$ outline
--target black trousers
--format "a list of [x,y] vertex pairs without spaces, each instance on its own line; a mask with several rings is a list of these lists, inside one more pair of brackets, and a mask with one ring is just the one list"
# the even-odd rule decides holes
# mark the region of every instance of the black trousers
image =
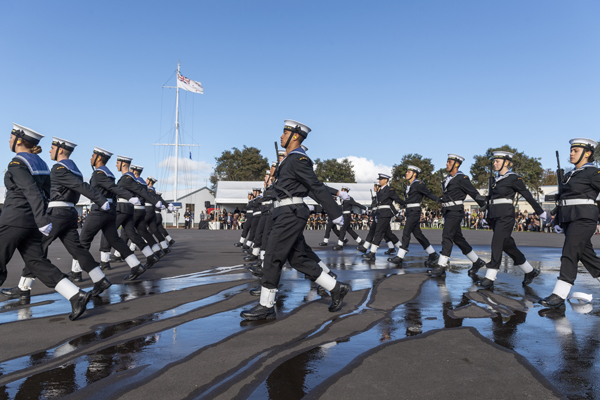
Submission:
[[351,226],[350,227],[351,221],[350,214],[344,214],[344,221],[342,226],[338,233],[339,240],[343,242],[347,233],[356,241],[358,242],[357,238],[360,236],[353,230]]
[[430,243],[423,233],[420,227],[421,210],[418,208],[414,211],[407,211],[405,225],[403,231],[401,246],[401,249],[408,250],[409,245],[411,232],[414,236],[424,249],[430,246]]
[[296,216],[294,212],[286,212],[278,215],[274,220],[265,255],[265,261],[263,267],[263,275],[261,279],[261,284],[268,289],[276,289],[279,285],[281,270],[285,262],[289,260],[291,266],[307,276],[313,281],[318,278],[322,270],[316,261],[308,257],[305,248],[306,244],[304,238],[303,233],[307,220]]
[[[373,217],[372,222],[369,231],[365,240],[365,242],[367,242],[373,244],[379,245],[381,241],[374,243],[373,240],[377,229],[377,225],[378,225],[375,219]],[[393,234],[390,228],[389,233],[387,230],[384,235],[384,239],[386,242],[393,241],[391,237],[390,238],[390,234]]]
[[59,281],[66,276],[45,257],[42,248],[42,240],[43,236],[37,228],[24,228],[2,225],[0,228],[0,282],[3,283],[7,275],[7,266],[15,252],[18,250],[28,270],[34,277],[38,277],[47,287],[54,288]]
[[158,228],[156,220],[156,214],[154,210],[154,206],[152,206],[152,209],[146,208],[145,221],[149,231],[156,239],[157,242],[165,241],[165,238]]
[[157,243],[151,233],[149,232],[145,221],[145,217],[146,213],[145,209],[134,209],[133,220],[134,227],[138,234],[142,237],[144,241],[141,245],[136,242],[133,238],[129,237],[129,233],[128,230],[124,230],[121,235],[121,237],[126,243],[130,239],[141,249],[147,245],[151,247]]
[[[116,227],[122,227],[121,236],[122,241],[127,244],[127,241],[130,240],[135,243],[138,248],[143,249],[147,245],[143,238],[137,232],[134,225],[133,218],[133,214],[129,214],[117,212],[117,215],[115,223]],[[102,237],[100,250],[108,252],[111,246],[104,234]],[[104,249],[108,248],[108,250]]]
[[253,242],[255,237],[257,228],[260,221],[262,214],[257,214],[259,215],[253,215],[251,222],[251,224],[248,236],[246,237],[247,241]]
[[330,236],[331,231],[333,231],[336,236],[340,237],[340,232],[337,227],[333,222],[331,219],[329,219],[326,225],[325,233],[324,238],[327,238],[327,240]]
[[490,225],[493,230],[493,234],[491,246],[491,261],[487,265],[488,268],[495,269],[499,269],[502,261],[502,253],[505,252],[513,261],[515,265],[521,265],[525,263],[526,258],[522,252],[518,249],[514,240],[511,235],[515,224],[515,219],[514,215],[507,216],[491,219],[489,221]]
[[375,232],[372,244],[378,245],[385,236],[386,241],[392,241],[395,245],[399,240],[395,234],[391,230],[391,217],[378,217],[377,220]]
[[255,248],[260,248],[265,235],[265,228],[267,220],[271,218],[271,214],[263,213],[260,216],[260,217],[254,238],[253,242]]
[[591,239],[596,229],[596,221],[589,219],[583,219],[561,224],[564,230],[565,238],[561,259],[561,265],[559,279],[571,284],[574,284],[577,274],[577,265],[580,260],[592,277],[597,278],[600,276],[600,258],[597,256],[591,243]]
[[92,210],[88,215],[82,228],[80,235],[80,241],[82,246],[89,250],[93,240],[99,231],[102,231],[102,238],[100,247],[100,251],[105,252],[110,252],[112,247],[118,251],[124,259],[133,253],[122,239],[118,235],[116,223],[116,214],[97,210]]
[[463,254],[467,254],[471,252],[472,248],[464,237],[461,231],[461,224],[464,217],[464,211],[458,210],[454,210],[448,211],[444,214],[444,224],[442,236],[442,249],[440,254],[445,256],[450,257],[454,243],[459,247]]
[[163,220],[162,213],[158,212],[155,212],[156,217],[156,221],[157,227],[158,229],[165,238],[170,234],[168,232],[163,225]]
[[267,244],[272,230],[273,220],[272,214],[270,212],[267,214],[267,218],[265,222],[265,226],[263,230],[263,234],[261,239],[261,243],[260,245],[261,251],[266,251]]

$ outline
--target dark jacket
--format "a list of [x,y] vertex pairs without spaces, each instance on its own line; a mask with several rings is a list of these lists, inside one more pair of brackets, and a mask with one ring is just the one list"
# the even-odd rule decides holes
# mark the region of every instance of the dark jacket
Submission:
[[498,177],[492,186],[491,199],[488,211],[488,218],[496,218],[506,216],[515,216],[515,210],[512,202],[504,204],[493,204],[493,200],[504,199],[509,199],[513,202],[516,192],[523,196],[526,201],[534,208],[535,212],[539,215],[543,213],[543,209],[533,197],[531,193],[526,187],[521,177],[514,173],[508,171],[505,175]]
[[[572,199],[587,199],[595,201],[600,191],[600,170],[591,164],[585,164],[582,168],[566,173],[563,180],[563,190],[560,197],[560,201]],[[584,205],[565,205],[559,207],[559,223],[568,222],[580,219],[590,219],[598,222],[598,207],[594,204],[588,204]]]

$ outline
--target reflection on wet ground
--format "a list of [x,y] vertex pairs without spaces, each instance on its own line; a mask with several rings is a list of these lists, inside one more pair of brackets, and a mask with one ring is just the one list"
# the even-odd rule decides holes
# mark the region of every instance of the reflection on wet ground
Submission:
[[[511,260],[505,259],[493,291],[479,291],[465,272],[471,264],[457,251],[451,261],[452,267],[445,279],[428,279],[416,298],[399,306],[371,328],[342,341],[333,341],[299,354],[277,366],[252,394],[251,398],[291,399],[303,397],[330,376],[345,367],[352,359],[384,343],[417,335],[436,329],[470,326],[497,344],[520,353],[569,398],[600,398],[600,389],[594,378],[600,374],[598,355],[599,299],[595,298],[590,305],[569,304],[564,312],[544,310],[536,301],[551,293],[558,273],[560,249],[524,247],[523,251],[534,266],[542,269],[542,273],[530,287],[521,287],[522,273],[514,270]],[[0,398],[58,398],[105,379],[113,379],[118,372],[131,371],[129,378],[102,387],[103,396],[107,398],[128,386],[135,386],[167,365],[262,322],[250,323],[240,320],[239,313],[245,306],[189,321],[172,328],[112,345],[90,354],[78,355],[58,366],[9,383],[0,389]],[[167,311],[104,327],[46,351],[0,363],[0,372],[5,375],[44,363],[128,330],[217,302],[240,291],[242,286]],[[395,268],[381,252],[374,264],[366,264],[356,252],[349,249],[343,252],[323,251],[318,254],[338,275],[340,280],[350,283],[354,290],[370,289],[379,281],[393,274],[424,272],[425,251],[412,249],[402,269]],[[95,306],[120,302],[143,296],[207,284],[246,279],[250,276],[239,266],[169,278],[112,286]],[[320,298],[313,284],[298,272],[285,268],[283,273],[276,308],[279,319],[307,303]],[[36,307],[28,307],[29,317],[42,317],[66,312],[61,302],[52,303],[54,294],[31,298]],[[598,293],[598,282],[585,273],[580,273],[573,291]],[[264,353],[210,389],[215,389],[252,366]],[[0,313],[0,323],[18,320],[20,310]],[[352,314],[372,312],[367,306],[374,292],[370,290],[365,301]],[[489,259],[489,247],[474,247],[483,259]],[[339,319],[327,322],[309,336],[316,336]]]

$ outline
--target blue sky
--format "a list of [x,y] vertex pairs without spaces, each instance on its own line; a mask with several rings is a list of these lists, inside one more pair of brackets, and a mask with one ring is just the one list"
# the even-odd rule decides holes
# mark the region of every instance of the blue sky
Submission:
[[[306,143],[312,158],[358,157],[363,175],[399,162],[403,154],[418,153],[431,158],[437,168],[442,167],[449,151],[467,157],[463,170],[467,173],[473,156],[484,153],[487,148],[507,144],[541,159],[544,168],[555,168],[554,150],[561,150],[567,161],[568,139],[580,136],[599,139],[600,79],[600,3],[596,1],[321,1],[122,2],[40,1],[1,2],[0,19],[4,33],[0,42],[3,61],[0,65],[0,114],[8,142],[12,122],[23,124],[49,137],[43,141],[45,159],[50,163],[48,153],[50,136],[63,137],[80,144],[73,157],[85,174],[91,172],[88,162],[93,145],[101,146],[117,154],[128,155],[164,184],[172,172],[158,165],[173,152],[152,144],[173,141],[174,90],[160,88],[164,84],[175,85],[173,73],[181,59],[183,75],[203,83],[205,95],[182,93],[183,142],[202,144],[199,149],[183,149],[179,156],[187,158],[179,185],[185,186],[194,176],[201,181],[208,177],[216,156],[235,146],[256,146],[272,159],[273,142],[280,137],[283,119],[292,118],[307,124],[314,130]],[[7,165],[11,155],[7,145],[0,145],[0,163]]]

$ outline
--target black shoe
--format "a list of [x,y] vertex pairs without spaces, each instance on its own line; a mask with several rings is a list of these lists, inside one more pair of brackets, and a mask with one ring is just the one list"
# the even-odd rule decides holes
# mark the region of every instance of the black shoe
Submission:
[[534,278],[538,276],[540,274],[540,270],[535,268],[530,272],[525,274],[524,277],[522,284],[524,286],[531,284]]
[[480,258],[477,259],[477,260],[468,271],[468,276],[473,277],[471,278],[477,277],[477,273],[481,268],[486,266],[486,263]]
[[342,251],[343,250],[343,246],[337,245],[333,247],[333,251],[334,250]]
[[343,242],[345,244],[347,244],[349,240],[348,239],[344,239]]
[[438,265],[437,265],[430,271],[428,271],[430,277],[435,277],[433,278],[441,277],[445,277],[446,273],[446,268],[442,266]]
[[251,254],[247,256],[246,256],[243,258],[245,262],[246,261],[251,262],[256,261],[258,260],[258,256]]
[[357,250],[363,253],[366,253],[367,251],[367,249],[362,245],[360,245],[356,247]]
[[109,262],[121,262],[125,260],[121,257],[120,256],[118,257],[114,255],[112,255]]
[[385,253],[384,251],[384,254],[389,255],[396,254],[396,250],[394,248],[390,248],[392,249],[388,249]]
[[348,284],[340,282],[336,282],[336,286],[331,292],[332,300],[328,308],[330,312],[335,312],[341,309],[343,299],[351,290],[351,286]]
[[111,266],[109,262],[101,262],[100,265],[100,267],[102,271],[107,270],[111,270]]
[[165,255],[170,253],[172,252],[171,249],[167,248],[165,248],[164,250],[163,248],[163,253],[164,251]]
[[151,255],[146,258],[146,262],[145,269],[149,269],[160,260],[158,258],[154,253],[153,255]]
[[494,285],[494,281],[491,280],[487,278],[485,278],[481,280],[476,282],[476,285],[482,289],[492,289]]
[[257,277],[261,277],[263,276],[263,272],[261,267],[259,266],[252,265],[247,268],[247,269],[251,274]]
[[388,260],[388,261],[393,263],[397,265],[402,265],[403,261],[403,259],[398,256],[394,256],[396,257],[386,259]]
[[127,281],[132,281],[136,279],[142,274],[146,271],[146,268],[142,265],[140,264],[130,269],[130,273],[123,279]]
[[14,287],[12,288],[0,289],[0,293],[10,299],[30,299],[30,290],[22,290],[18,287]]
[[102,292],[109,288],[112,284],[106,277],[101,280],[95,283],[92,290],[91,291],[91,296],[95,297],[99,296]]
[[72,321],[76,320],[79,317],[86,311],[86,306],[88,302],[92,297],[90,292],[85,292],[81,290],[69,300],[72,307],[72,311],[68,318]]
[[240,313],[240,315],[243,319],[254,321],[252,320],[275,319],[276,317],[274,307],[268,307],[258,304],[249,310],[245,310]]
[[172,238],[167,244],[170,246],[172,246],[175,242],[174,238],[173,240]]
[[[238,242],[234,243],[234,246],[237,247],[241,247],[242,245],[242,243]],[[170,241],[169,244],[170,245],[171,245]]]
[[437,253],[433,253],[429,254],[428,258],[424,263],[425,267],[428,268],[435,266],[439,259],[439,254]]
[[155,255],[160,259],[163,258],[166,254],[162,249],[156,252],[155,251]]
[[328,243],[326,242],[323,242],[319,243],[319,246],[328,246]]
[[330,272],[328,274],[335,279],[337,279],[337,275],[330,270]]
[[545,298],[540,300],[539,303],[545,307],[552,308],[561,308],[565,306],[565,301],[559,296],[553,293],[549,296]]
[[321,286],[317,286],[317,294],[321,297],[329,297],[329,294],[326,289],[325,289]]
[[67,274],[67,278],[72,282],[82,282],[83,280],[82,276],[82,272],[74,272],[72,271]]
[[254,288],[249,291],[250,295],[255,296],[260,296],[262,290],[262,286],[258,286],[257,288]]
[[375,261],[376,259],[375,253],[371,252],[367,254],[362,255],[363,261]]
[[247,245],[245,243],[242,247],[243,250],[248,250],[251,248]]

